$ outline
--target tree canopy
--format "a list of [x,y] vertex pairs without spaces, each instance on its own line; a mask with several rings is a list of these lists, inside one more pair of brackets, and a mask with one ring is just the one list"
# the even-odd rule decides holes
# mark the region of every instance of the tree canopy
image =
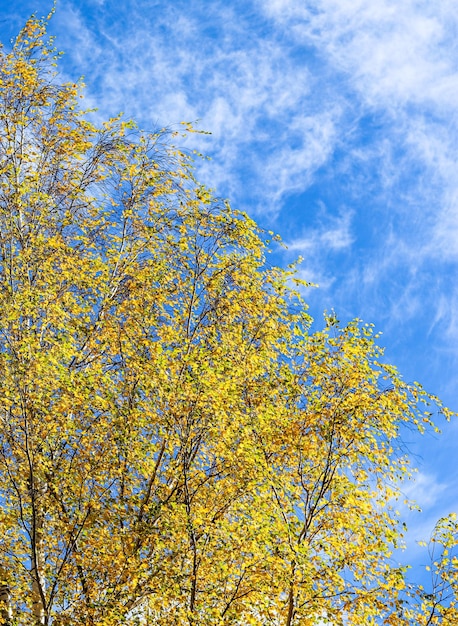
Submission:
[[4,624],[113,626],[118,624],[261,625],[456,624],[457,528],[454,516],[440,521],[433,539],[439,548],[431,559],[435,584],[430,593],[410,583],[391,554],[402,543],[403,525],[395,509],[402,482],[412,471],[400,437],[403,430],[431,428],[433,411],[451,414],[417,384],[405,384],[394,367],[385,364],[371,325],[354,321],[342,327],[329,315],[323,329],[315,331],[294,280],[294,269],[271,267],[264,261],[270,235],[194,180],[191,156],[173,145],[173,132],[144,133],[119,117],[97,126],[79,106],[81,85],[60,83],[54,66],[59,59],[46,35],[46,21],[31,18],[9,52],[0,52],[0,604]]

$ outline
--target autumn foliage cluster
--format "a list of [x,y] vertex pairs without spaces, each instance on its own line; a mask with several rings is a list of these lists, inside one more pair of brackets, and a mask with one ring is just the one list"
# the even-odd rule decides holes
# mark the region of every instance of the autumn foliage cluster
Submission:
[[411,471],[399,441],[402,428],[429,429],[431,405],[442,408],[417,385],[406,385],[394,369],[384,363],[370,326],[354,322],[342,328],[330,317],[322,330],[312,332],[306,308],[293,286],[294,272],[266,266],[264,255],[269,242],[256,224],[195,182],[189,157],[171,145],[171,133],[144,134],[118,117],[96,127],[79,107],[80,86],[57,82],[54,67],[57,58],[47,38],[45,22],[31,18],[9,52],[1,52],[0,60],[0,623],[24,625],[285,625],[458,624],[454,595],[457,587],[456,558],[451,555],[458,533],[453,516],[440,522],[436,534],[438,549],[432,567],[438,582],[430,594],[406,580],[406,572],[390,556],[402,539],[402,526],[395,511],[400,484]]

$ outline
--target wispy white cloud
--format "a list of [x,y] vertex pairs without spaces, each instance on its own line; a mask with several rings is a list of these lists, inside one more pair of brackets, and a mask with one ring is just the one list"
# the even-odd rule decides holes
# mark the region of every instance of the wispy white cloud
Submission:
[[420,508],[411,510],[400,502],[399,506],[402,518],[407,522],[407,532],[404,538],[407,550],[407,558],[409,562],[415,561],[420,562],[424,565],[428,564],[429,559],[427,551],[422,547],[421,542],[428,542],[439,519],[448,515],[458,509],[458,496],[450,481],[441,480],[436,475],[425,472],[419,472],[414,476],[414,480],[407,482],[403,485],[403,496],[416,503]]
[[[454,29],[458,20],[452,3],[441,0],[433,4],[423,1],[409,0],[400,4],[394,0],[381,0],[376,3],[366,0],[313,0],[304,3],[299,0],[268,0],[260,4],[268,14],[285,27],[298,39],[311,42],[337,66],[347,73],[351,81],[368,102],[378,107],[382,102],[387,109],[406,102],[433,102],[444,106],[449,95],[457,92],[456,76],[457,56],[449,53],[457,48],[454,41]],[[449,101],[449,110],[454,105]]]
[[[424,255],[440,248],[442,257],[456,256],[458,236],[458,185],[456,177],[456,146],[458,142],[456,104],[458,96],[458,57],[456,41],[458,18],[454,4],[446,0],[433,3],[411,0],[402,3],[386,0],[375,3],[368,0],[316,0],[304,3],[298,0],[271,0],[259,4],[272,19],[300,42],[314,45],[325,62],[344,74],[348,97],[357,97],[363,109],[380,112],[390,120],[386,127],[387,139],[405,146],[411,164],[416,162],[426,169],[429,188],[435,189],[436,197],[429,209],[436,216],[431,245]],[[410,200],[418,206],[421,195]],[[428,212],[428,206],[421,206],[422,213]]]
[[447,484],[431,474],[424,472],[417,472],[411,480],[405,482],[402,489],[403,496],[411,502],[417,503],[421,509],[429,509],[441,501],[444,493],[447,489]]
[[458,290],[455,284],[450,285],[450,289],[438,294],[438,297],[435,317],[431,320],[430,331],[431,333],[437,325],[441,325],[447,338],[450,342],[452,350],[458,342]]
[[320,225],[313,229],[307,229],[303,235],[290,241],[285,242],[289,251],[293,252],[297,252],[305,256],[315,255],[321,251],[328,252],[334,252],[350,247],[354,240],[354,237],[351,232],[352,211],[347,209],[338,215],[329,215],[326,210],[326,207],[322,205],[322,217]]
[[[454,277],[458,271],[458,179],[456,175],[458,135],[456,104],[458,93],[458,48],[456,42],[458,16],[454,3],[447,0],[432,3],[419,0],[373,2],[369,0],[270,0],[256,4],[272,22],[300,46],[314,49],[321,62],[319,72],[333,76],[340,105],[346,114],[337,119],[335,130],[337,139],[327,158],[332,158],[339,147],[345,154],[340,165],[346,188],[353,196],[355,240],[335,264],[325,250],[317,246],[314,252],[313,272],[323,288],[311,296],[324,307],[332,301],[338,310],[376,320],[391,335],[408,337],[417,342],[428,342],[429,360],[438,372],[445,361],[455,368],[458,361],[458,302]],[[368,118],[373,126],[366,133],[364,125]],[[452,399],[454,382],[447,384]],[[320,282],[320,274],[328,279]]]
[[148,127],[198,120],[200,127],[212,133],[211,139],[195,141],[192,146],[210,153],[217,165],[210,173],[204,165],[200,172],[221,192],[252,211],[278,213],[287,194],[305,189],[313,179],[314,172],[331,158],[337,138],[337,127],[343,112],[338,98],[318,95],[316,80],[305,63],[291,54],[291,46],[269,27],[258,33],[254,27],[259,17],[230,4],[219,2],[203,7],[200,2],[161,4],[159,8],[152,6],[148,20],[142,19],[143,4],[131,2],[129,15],[122,15],[122,27],[102,11],[102,18],[94,25],[82,17],[84,9],[69,0],[63,0],[64,8],[55,17],[59,46],[76,52],[74,56],[79,72],[83,71],[88,80],[89,106],[98,101],[106,113],[113,115],[122,110]]

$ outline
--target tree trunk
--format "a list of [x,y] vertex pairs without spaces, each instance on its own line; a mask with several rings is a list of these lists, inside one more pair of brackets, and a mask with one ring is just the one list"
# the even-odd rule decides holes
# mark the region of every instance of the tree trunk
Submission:
[[33,512],[32,555],[32,607],[34,619],[36,626],[44,626],[46,622],[45,619],[45,599],[44,592],[45,588],[44,569],[44,513],[40,501],[40,496],[44,493],[45,487],[41,480],[36,479],[31,481],[34,487],[32,487],[33,493],[32,498]]
[[295,612],[295,578],[296,564],[293,559],[291,566],[291,574],[290,585],[288,595],[288,611],[285,626],[292,626]]
[[12,623],[12,613],[10,593],[10,589],[8,581],[7,570],[2,566],[0,566],[0,616],[2,620],[2,624],[5,626],[10,626]]

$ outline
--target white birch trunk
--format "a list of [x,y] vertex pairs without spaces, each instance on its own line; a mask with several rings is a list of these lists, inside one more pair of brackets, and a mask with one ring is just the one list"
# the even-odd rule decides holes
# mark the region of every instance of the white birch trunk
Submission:
[[41,626],[45,625],[45,615],[44,596],[45,588],[44,565],[44,513],[41,506],[40,497],[43,494],[45,487],[40,480],[34,480],[34,493],[32,498],[33,506],[33,523],[32,546],[32,608],[34,619],[36,626]]

